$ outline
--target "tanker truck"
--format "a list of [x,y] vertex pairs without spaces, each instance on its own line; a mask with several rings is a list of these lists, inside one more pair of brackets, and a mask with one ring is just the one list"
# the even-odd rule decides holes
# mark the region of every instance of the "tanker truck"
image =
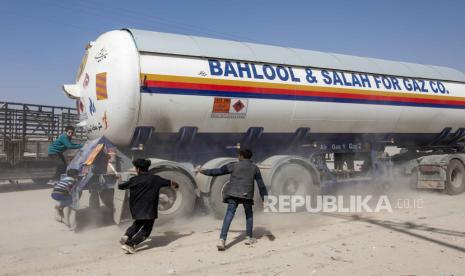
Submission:
[[[179,190],[162,190],[160,217],[171,218],[190,215],[198,204],[206,206],[219,217],[225,210],[220,198],[223,188],[228,182],[228,176],[210,177],[193,174],[194,167],[214,168],[236,161],[237,148],[251,148],[262,172],[265,183],[271,193],[278,195],[316,195],[325,187],[355,181],[367,180],[371,183],[381,183],[391,175],[393,165],[406,164],[402,169],[406,176],[410,176],[414,187],[441,189],[451,194],[461,193],[465,187],[464,149],[465,127],[465,73],[449,68],[241,42],[131,29],[108,31],[88,44],[74,84],[63,85],[63,90],[71,98],[76,100],[80,111],[80,126],[86,131],[89,140],[103,137],[116,148],[117,162],[115,173],[130,175],[131,159],[138,157],[149,158],[153,162],[149,172],[173,179],[181,185]],[[115,209],[115,220],[119,221],[126,196],[116,191],[113,196],[103,201]],[[388,145],[401,149],[400,153],[389,157],[383,153]],[[99,192],[112,191],[115,184],[111,181]]]

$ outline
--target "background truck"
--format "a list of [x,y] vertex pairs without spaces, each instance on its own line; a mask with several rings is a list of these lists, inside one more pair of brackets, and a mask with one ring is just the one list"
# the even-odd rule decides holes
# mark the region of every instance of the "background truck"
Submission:
[[[31,179],[39,184],[44,184],[48,182],[54,174],[55,170],[55,166],[47,159],[47,152],[48,146],[56,137],[62,133],[67,125],[76,125],[79,121],[78,114],[76,108],[6,102],[0,102],[0,181],[8,181],[13,182],[23,179]],[[86,140],[85,135],[82,131],[82,129],[78,129],[74,138],[78,140]],[[67,156],[72,156],[73,152],[67,152]]]
[[[151,172],[173,179],[181,185],[178,192],[167,188],[161,195],[161,217],[170,218],[189,215],[194,209],[196,202],[202,202],[219,216],[225,211],[221,200],[221,191],[228,182],[228,176],[210,177],[192,174],[194,167],[200,165],[206,168],[218,167],[236,161],[237,148],[250,148],[254,153],[253,160],[259,164],[266,184],[272,194],[301,195],[316,195],[325,187],[353,181],[366,181],[382,186],[392,177],[392,168],[402,165],[400,171],[413,177],[412,186],[444,189],[453,194],[463,192],[465,183],[463,141],[465,133],[465,74],[450,68],[335,54],[266,45],[129,29],[106,32],[88,44],[75,83],[62,86],[65,93],[77,102],[81,115],[79,124],[92,140],[103,136],[117,148],[116,171],[125,173],[131,166],[130,160],[137,157],[151,158],[152,162]],[[118,192],[114,199],[115,213],[120,214],[126,197]],[[390,157],[385,154],[386,145],[402,149],[400,154]]]

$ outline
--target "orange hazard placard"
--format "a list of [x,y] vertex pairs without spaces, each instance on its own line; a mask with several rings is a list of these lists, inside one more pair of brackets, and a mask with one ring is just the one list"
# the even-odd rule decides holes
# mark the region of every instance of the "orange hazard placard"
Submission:
[[97,100],[104,100],[108,98],[107,89],[107,73],[106,72],[102,73],[96,74],[96,96]]
[[229,98],[214,98],[213,111],[211,112],[216,113],[229,113],[231,103],[231,99]]

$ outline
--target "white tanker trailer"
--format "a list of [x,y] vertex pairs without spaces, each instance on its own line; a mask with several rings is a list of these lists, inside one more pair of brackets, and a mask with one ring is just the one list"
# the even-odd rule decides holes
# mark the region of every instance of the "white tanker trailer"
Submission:
[[[126,160],[119,168],[122,172],[129,168],[127,160],[140,156],[152,159],[152,172],[176,179],[182,186],[178,192],[166,190],[162,197],[167,203],[160,216],[170,217],[189,214],[193,209],[198,196],[219,215],[222,211],[221,191],[228,177],[193,176],[193,168],[198,165],[217,167],[235,160],[238,146],[253,149],[255,162],[259,163],[267,186],[276,194],[310,194],[319,192],[323,186],[355,179],[379,179],[388,174],[389,163],[414,162],[409,170],[416,186],[444,189],[453,194],[463,192],[465,185],[463,142],[465,131],[465,74],[449,68],[327,53],[257,44],[129,29],[106,32],[88,44],[75,83],[62,87],[67,95],[77,101],[81,116],[80,126],[84,128],[91,139],[104,136],[119,149],[120,160]],[[377,158],[387,145],[403,148],[403,153],[388,160]],[[330,159],[335,163],[332,167],[327,164]]]

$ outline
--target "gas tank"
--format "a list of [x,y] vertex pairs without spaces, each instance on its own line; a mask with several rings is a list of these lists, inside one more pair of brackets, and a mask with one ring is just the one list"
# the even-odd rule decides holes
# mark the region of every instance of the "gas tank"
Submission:
[[133,30],[120,30],[106,33],[88,45],[78,76],[76,84],[64,86],[65,93],[79,101],[82,115],[81,125],[86,129],[90,137],[105,136],[116,145],[128,146],[137,128],[153,128],[156,133],[174,133],[187,126],[197,127],[200,133],[244,133],[251,127],[263,127],[266,133],[292,133],[303,127],[310,128],[312,133],[346,134],[381,133],[438,133],[446,127],[458,128],[465,126],[465,75],[454,69],[314,52],[270,46]]

